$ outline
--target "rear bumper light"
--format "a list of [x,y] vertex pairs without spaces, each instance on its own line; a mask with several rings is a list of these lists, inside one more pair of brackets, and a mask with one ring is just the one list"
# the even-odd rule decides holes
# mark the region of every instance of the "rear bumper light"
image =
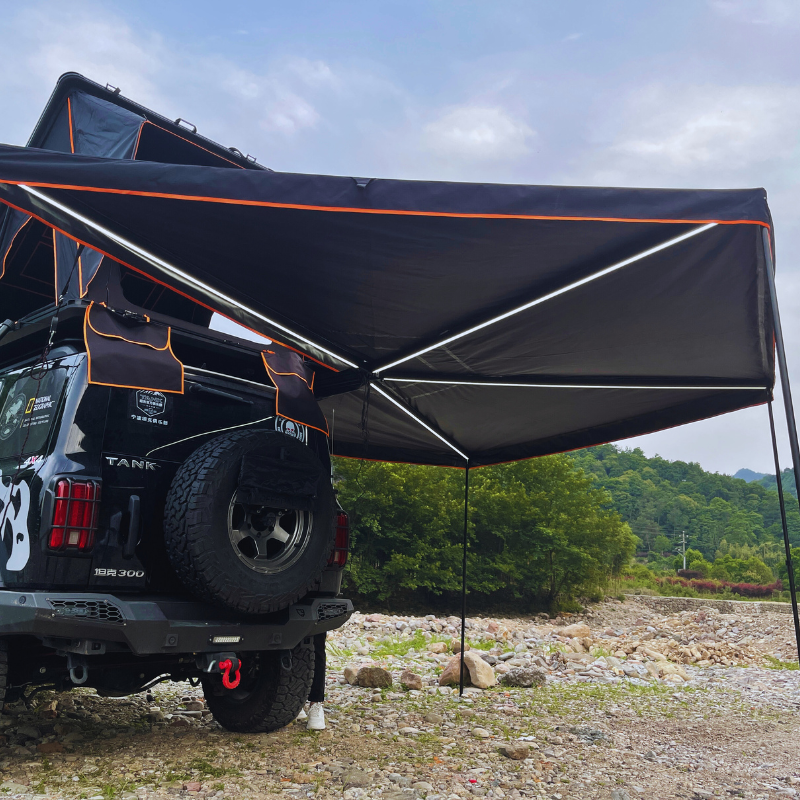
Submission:
[[98,522],[98,514],[101,495],[101,485],[99,481],[62,478],[56,482],[52,525],[48,543],[51,550],[85,552],[90,551],[94,546]]
[[346,565],[349,551],[349,537],[350,531],[349,518],[346,512],[339,510],[337,515],[336,526],[335,543],[328,562],[328,567],[342,568]]

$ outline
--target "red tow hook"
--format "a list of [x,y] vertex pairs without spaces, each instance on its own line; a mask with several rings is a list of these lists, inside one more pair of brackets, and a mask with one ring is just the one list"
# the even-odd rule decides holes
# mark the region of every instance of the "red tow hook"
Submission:
[[224,687],[228,689],[235,689],[239,685],[241,678],[240,671],[241,663],[240,659],[236,659],[236,665],[234,671],[235,675],[233,680],[230,679],[230,672],[234,669],[234,665],[232,659],[226,659],[219,662],[219,667],[222,672],[222,682]]

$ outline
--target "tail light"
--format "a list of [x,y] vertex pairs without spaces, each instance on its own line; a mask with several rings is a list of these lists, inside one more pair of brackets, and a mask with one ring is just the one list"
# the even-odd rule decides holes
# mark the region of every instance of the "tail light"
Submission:
[[83,552],[91,550],[94,545],[98,521],[98,511],[101,493],[100,481],[67,479],[60,479],[56,485],[52,528],[49,539],[49,547],[55,551],[72,550]]
[[328,562],[328,566],[342,568],[346,565],[349,549],[349,537],[350,531],[349,518],[346,512],[340,510],[337,515],[335,541],[334,547]]

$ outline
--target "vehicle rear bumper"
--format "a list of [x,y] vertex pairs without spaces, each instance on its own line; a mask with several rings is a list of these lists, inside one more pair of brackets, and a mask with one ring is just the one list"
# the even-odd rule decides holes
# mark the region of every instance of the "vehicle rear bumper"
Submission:
[[[230,650],[238,652],[291,649],[307,637],[340,627],[353,613],[352,601],[339,598],[308,598],[269,618],[235,618],[216,608],[191,601],[171,598],[125,599],[109,594],[92,593],[23,592],[0,590],[0,636],[32,635],[39,638],[81,640],[121,644],[137,655],[198,653]],[[219,637],[238,637],[238,640],[218,641]]]

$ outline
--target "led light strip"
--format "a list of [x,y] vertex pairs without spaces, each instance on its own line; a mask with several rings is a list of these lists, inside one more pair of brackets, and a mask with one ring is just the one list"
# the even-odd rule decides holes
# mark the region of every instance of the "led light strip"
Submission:
[[501,382],[434,379],[393,377],[385,376],[382,380],[401,383],[419,383],[456,386],[461,385],[476,386],[533,388],[586,389],[601,389],[670,390],[732,390],[740,391],[744,390],[763,391],[765,387],[753,386],[708,386],[650,385],[583,384],[528,383],[512,382]]
[[699,227],[668,241],[640,253],[581,279],[477,325],[438,341],[409,355],[374,369],[375,373],[383,372],[391,368],[471,334],[547,301],[654,254],[668,248],[717,226],[717,223],[710,223]]
[[469,461],[468,456],[461,451],[446,438],[425,422],[416,414],[410,409],[401,403],[374,383],[370,383],[371,387],[394,405],[401,410],[449,447],[466,461]]
[[243,305],[237,301],[138,246],[35,189],[23,184],[19,184],[20,188],[110,239],[114,242],[154,265],[179,277],[184,281],[222,299],[227,303],[242,310],[350,367],[357,368],[356,364],[272,319],[265,316]]

